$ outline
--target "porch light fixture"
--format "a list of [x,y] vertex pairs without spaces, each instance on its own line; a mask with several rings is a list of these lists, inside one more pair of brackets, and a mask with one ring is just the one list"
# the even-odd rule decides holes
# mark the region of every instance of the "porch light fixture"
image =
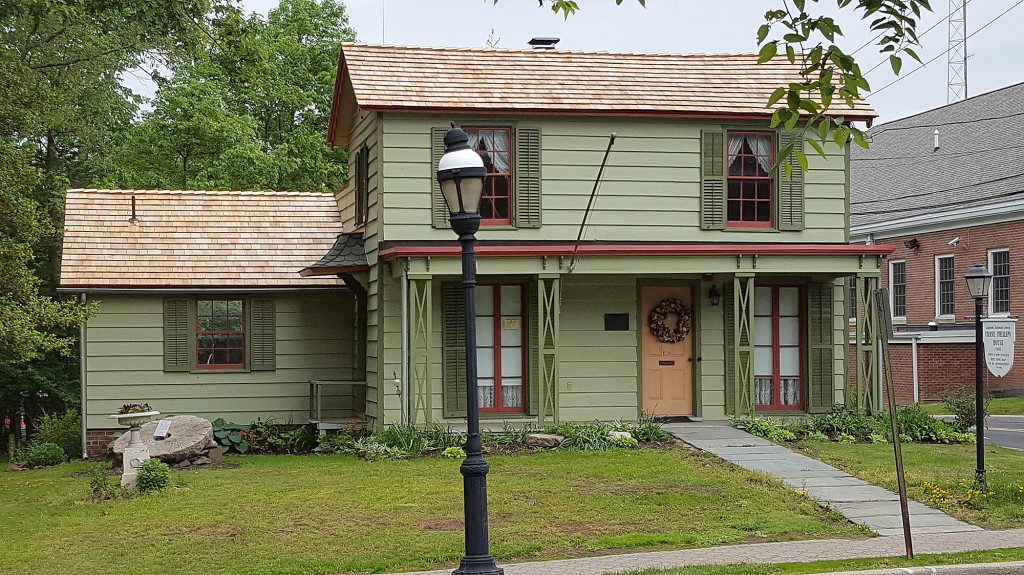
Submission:
[[721,295],[717,289],[717,285],[712,285],[709,291],[708,296],[710,303],[713,307],[719,306],[721,302]]
[[975,346],[976,420],[976,483],[981,486],[986,486],[986,473],[984,465],[984,409],[983,368],[984,344],[981,319],[983,311],[983,300],[988,296],[993,274],[980,263],[975,265],[964,275],[971,296],[975,302],[975,332],[976,342]]
[[453,124],[443,139],[447,150],[438,163],[437,180],[449,211],[449,220],[462,246],[462,269],[465,303],[465,330],[467,438],[465,446],[466,457],[460,467],[464,483],[465,554],[454,574],[503,575],[503,569],[497,567],[488,549],[486,478],[489,468],[483,456],[479,425],[475,309],[476,264],[474,251],[475,233],[479,228],[481,217],[479,210],[484,180],[487,174],[482,158],[468,146],[468,135]]

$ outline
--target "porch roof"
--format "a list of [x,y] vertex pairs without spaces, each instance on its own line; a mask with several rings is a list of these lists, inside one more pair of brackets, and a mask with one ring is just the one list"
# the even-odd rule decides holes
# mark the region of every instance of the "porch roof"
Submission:
[[368,270],[369,266],[365,253],[364,240],[361,232],[340,234],[331,249],[317,262],[299,271],[300,276],[305,277],[332,275],[345,272]]
[[[208,289],[223,288],[244,289],[344,287],[344,282],[338,277],[299,277],[300,267],[329,251],[343,225],[333,194],[324,193],[259,191],[123,190],[73,189],[67,191],[65,210],[65,230],[60,278],[62,291],[87,291],[91,289]],[[132,223],[134,197],[136,221]]]

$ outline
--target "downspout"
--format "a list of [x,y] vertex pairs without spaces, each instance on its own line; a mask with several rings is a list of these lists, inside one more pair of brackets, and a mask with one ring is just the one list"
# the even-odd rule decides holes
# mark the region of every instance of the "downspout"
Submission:
[[401,384],[400,388],[401,404],[401,420],[403,424],[409,424],[409,397],[408,380],[409,364],[408,357],[409,347],[408,343],[409,339],[408,326],[408,298],[409,290],[408,267],[403,262],[402,269],[401,294]]
[[[84,320],[80,325],[80,381],[81,411],[80,415],[81,423],[81,436],[82,458],[88,459],[87,446],[86,387],[86,323]],[[80,297],[83,307],[86,305],[87,295],[83,292]]]
[[912,359],[913,381],[913,395],[915,404],[919,403],[919,390],[918,367],[918,343],[921,335],[915,334],[912,339]]

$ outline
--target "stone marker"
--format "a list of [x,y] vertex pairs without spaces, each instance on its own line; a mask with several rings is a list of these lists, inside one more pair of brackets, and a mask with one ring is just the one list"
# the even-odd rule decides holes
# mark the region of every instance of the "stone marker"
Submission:
[[[142,443],[148,448],[150,456],[170,464],[187,460],[205,451],[213,440],[213,433],[212,424],[204,418],[188,415],[180,415],[166,418],[170,423],[168,436],[163,439],[154,439],[153,434],[158,424],[155,420],[141,426]],[[116,457],[121,458],[129,440],[128,433],[120,437],[115,441],[113,450]]]
[[524,443],[526,447],[545,448],[554,448],[559,446],[565,439],[563,436],[552,434],[541,434],[527,434],[524,438]]

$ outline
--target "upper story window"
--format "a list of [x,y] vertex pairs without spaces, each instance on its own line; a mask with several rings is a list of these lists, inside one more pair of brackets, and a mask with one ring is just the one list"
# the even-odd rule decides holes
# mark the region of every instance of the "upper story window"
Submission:
[[936,256],[935,276],[936,278],[936,314],[939,316],[955,316],[955,308],[954,289],[955,285],[954,270],[954,255]]
[[1005,314],[1010,312],[1010,304],[1009,249],[1004,249],[989,251],[989,268],[993,274],[990,299],[989,298],[990,314]]
[[730,131],[728,135],[727,163],[728,167],[727,182],[727,220],[729,226],[748,227],[772,227],[774,177],[771,173],[775,154],[774,132],[740,132]]
[[906,317],[906,261],[890,261],[889,277],[891,304],[891,312],[894,317]]
[[196,300],[196,369],[240,369],[245,367],[245,353],[244,304],[242,300]]
[[480,207],[482,225],[510,225],[512,221],[512,174],[511,129],[507,127],[464,127],[469,139],[469,144],[482,158],[488,173],[484,186]]

